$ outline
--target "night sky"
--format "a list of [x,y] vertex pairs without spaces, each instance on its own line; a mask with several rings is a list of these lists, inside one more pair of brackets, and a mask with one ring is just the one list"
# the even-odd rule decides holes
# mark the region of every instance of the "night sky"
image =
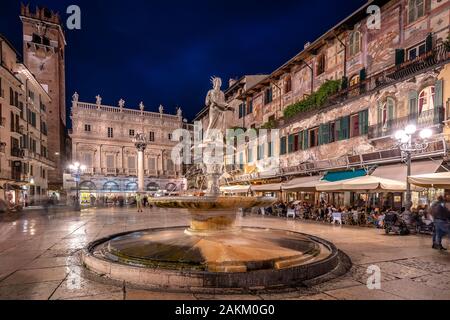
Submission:
[[[211,85],[209,80],[212,75],[221,76],[227,88],[229,78],[236,78],[246,74],[261,74],[270,73],[303,49],[304,43],[314,40],[364,4],[367,0],[292,1],[242,0],[215,1],[166,1],[132,0],[128,1],[42,0],[31,2],[31,8],[38,4],[60,12],[64,22],[67,18],[66,7],[72,4],[80,5],[82,15],[82,30],[66,30],[67,45],[66,54],[66,82],[68,103],[74,91],[78,91],[81,101],[94,102],[97,94],[102,96],[104,104],[113,105],[122,97],[126,100],[126,107],[136,108],[140,101],[144,101],[147,110],[156,112],[159,104],[163,104],[167,112],[175,113],[175,106],[181,106],[186,116],[190,121],[203,106],[206,93]],[[22,52],[22,29],[19,17],[21,1],[1,0],[0,9],[0,32],[5,36]]]

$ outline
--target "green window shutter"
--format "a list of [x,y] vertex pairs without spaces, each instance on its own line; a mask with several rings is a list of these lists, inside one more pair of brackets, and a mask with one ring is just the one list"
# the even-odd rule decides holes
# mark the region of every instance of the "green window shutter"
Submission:
[[418,109],[418,93],[415,91],[411,91],[410,90],[408,99],[409,103],[409,110],[410,118],[413,117],[417,117]]
[[443,95],[443,80],[438,80],[435,85],[435,103],[434,101],[435,107],[435,113],[434,117],[435,121],[435,124],[441,123],[444,119],[444,111],[443,106],[444,108]]
[[438,80],[435,85],[435,108],[438,109],[442,108],[443,106],[443,80]]
[[364,135],[368,133],[368,110],[364,110],[360,112],[359,113],[359,129],[360,135]]
[[348,116],[341,118],[341,135],[342,139],[341,140],[349,139],[349,133],[350,117]]
[[362,82],[366,80],[366,69],[364,68],[360,70],[360,81]]
[[322,124],[319,129],[319,145],[328,144],[330,140],[330,127],[329,123],[325,124]]
[[337,119],[335,125],[336,135],[337,141],[343,140],[342,139],[342,132],[341,127],[342,119]]
[[431,32],[426,38],[426,51],[429,52],[433,49],[433,38]]
[[309,148],[309,137],[308,137],[309,135],[308,130],[304,130],[303,133],[303,150],[305,150]]
[[288,153],[292,153],[294,150],[294,135],[292,134],[288,136]]
[[285,155],[286,153],[286,137],[281,137],[280,140],[280,155]]
[[395,54],[395,64],[396,66],[400,65],[405,62],[405,50],[403,49],[396,49]]
[[298,144],[297,148],[298,150],[302,150],[303,134],[303,133],[301,130],[298,134]]

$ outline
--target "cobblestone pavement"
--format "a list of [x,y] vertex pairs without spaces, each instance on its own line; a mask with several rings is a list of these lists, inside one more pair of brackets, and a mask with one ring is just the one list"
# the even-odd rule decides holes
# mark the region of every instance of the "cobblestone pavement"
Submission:
[[[427,236],[386,236],[382,230],[365,228],[332,226],[327,224],[303,222],[283,219],[254,216],[239,219],[240,225],[286,229],[311,234],[333,242],[352,259],[353,266],[347,274],[331,281],[313,286],[301,288],[294,292],[274,294],[220,295],[185,293],[154,292],[111,285],[90,280],[85,274],[79,263],[79,253],[82,248],[95,239],[112,234],[139,229],[188,225],[189,215],[184,211],[171,211],[155,209],[139,214],[132,209],[110,209],[86,210],[79,213],[72,212],[60,213],[27,212],[17,216],[0,216],[0,299],[118,299],[176,299],[183,300],[206,299],[236,299],[240,300],[267,299],[325,300],[330,299],[450,299],[450,253],[431,250],[431,238]],[[381,267],[381,290],[369,290],[366,285],[368,277],[367,268],[372,265]],[[449,245],[447,238],[443,245]]]

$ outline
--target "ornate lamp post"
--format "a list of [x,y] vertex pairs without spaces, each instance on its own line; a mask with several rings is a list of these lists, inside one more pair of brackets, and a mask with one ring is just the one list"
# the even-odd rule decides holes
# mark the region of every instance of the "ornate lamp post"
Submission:
[[145,134],[143,133],[139,133],[133,138],[133,142],[138,152],[138,192],[143,194],[144,190],[144,153],[148,144],[148,140]]
[[76,183],[76,197],[74,206],[74,210],[76,211],[80,211],[81,209],[80,205],[79,188],[80,178],[82,173],[86,170],[86,165],[82,165],[78,162],[72,163],[74,164],[69,165],[69,168],[70,172]]
[[[398,142],[398,145],[402,153],[406,160],[407,166],[407,177],[411,176],[411,163],[412,153],[413,153],[425,150],[429,146],[428,139],[432,137],[433,133],[431,129],[425,129],[421,130],[419,134],[420,140],[413,141],[413,137],[417,131],[417,127],[413,124],[409,124],[411,125],[406,126],[404,130],[400,130],[395,133],[395,138]],[[412,198],[411,185],[407,178],[406,205],[407,210],[410,210],[412,205]]]

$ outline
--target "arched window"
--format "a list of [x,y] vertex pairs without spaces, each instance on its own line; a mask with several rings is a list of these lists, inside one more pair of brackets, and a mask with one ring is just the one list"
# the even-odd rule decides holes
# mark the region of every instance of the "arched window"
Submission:
[[434,109],[435,93],[435,87],[433,86],[429,86],[421,91],[419,95],[418,108],[418,114],[419,116],[423,114],[423,113]]
[[354,86],[360,83],[360,76],[358,75],[353,75],[355,76],[351,77],[350,82],[350,87]]
[[349,50],[350,56],[352,56],[360,52],[361,50],[361,34],[359,31],[355,31],[350,35],[349,46]]
[[131,182],[127,184],[126,187],[126,191],[137,191],[138,189],[138,184],[135,182]]
[[409,11],[408,9],[409,15],[408,13],[409,19],[408,18],[410,24],[414,22],[420,18],[425,15],[425,1],[423,0],[409,0]]
[[379,124],[381,124],[384,130],[390,128],[390,127],[392,123],[396,118],[396,105],[395,101],[392,97],[388,97],[385,102],[381,104],[379,108],[378,115]]
[[88,191],[96,190],[96,185],[91,181],[83,181],[79,186],[80,190],[90,190]]
[[113,181],[108,181],[110,182],[106,182],[103,187],[103,190],[108,191],[120,191],[120,188],[118,184],[117,183]]
[[148,184],[147,187],[147,191],[155,192],[159,190],[160,188],[158,184],[154,182],[152,182]]

